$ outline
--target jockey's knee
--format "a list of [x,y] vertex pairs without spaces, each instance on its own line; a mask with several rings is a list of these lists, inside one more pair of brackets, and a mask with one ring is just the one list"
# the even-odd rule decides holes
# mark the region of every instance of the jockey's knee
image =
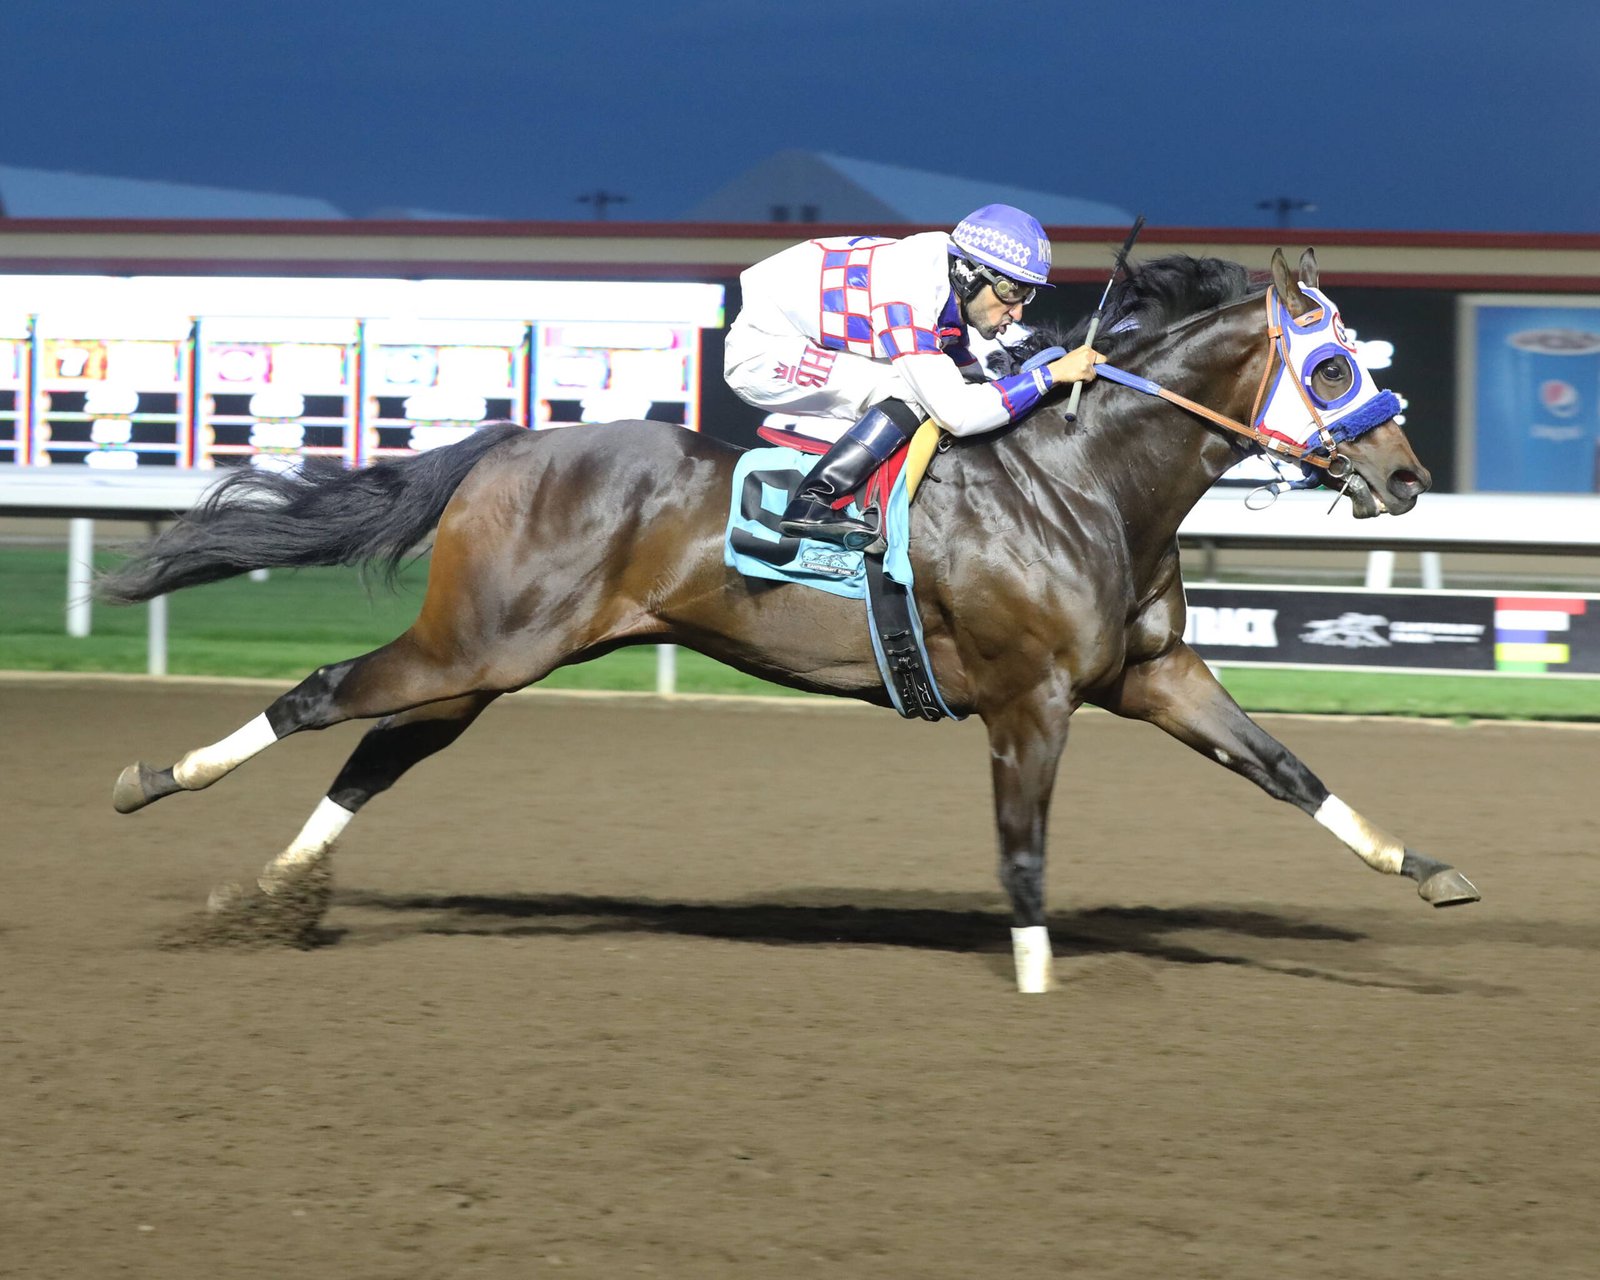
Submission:
[[914,434],[927,416],[922,410],[901,399],[891,397],[874,404],[873,408],[885,414],[902,432],[908,438]]

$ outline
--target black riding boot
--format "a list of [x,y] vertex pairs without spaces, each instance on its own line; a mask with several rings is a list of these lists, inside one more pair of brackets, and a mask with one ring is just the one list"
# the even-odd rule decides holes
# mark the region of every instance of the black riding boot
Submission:
[[871,409],[819,459],[797,489],[779,521],[779,531],[787,536],[809,538],[843,545],[852,551],[864,548],[879,536],[879,527],[834,508],[833,504],[856,490],[908,438],[918,424],[917,415],[906,403],[891,400]]

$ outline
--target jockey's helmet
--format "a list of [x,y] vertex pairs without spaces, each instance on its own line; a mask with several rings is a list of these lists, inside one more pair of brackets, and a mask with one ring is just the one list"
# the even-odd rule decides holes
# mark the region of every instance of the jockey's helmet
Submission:
[[950,253],[1020,284],[1037,287],[1049,287],[1048,278],[1051,265],[1051,245],[1039,221],[1017,207],[996,203],[977,209],[959,222],[951,235]]

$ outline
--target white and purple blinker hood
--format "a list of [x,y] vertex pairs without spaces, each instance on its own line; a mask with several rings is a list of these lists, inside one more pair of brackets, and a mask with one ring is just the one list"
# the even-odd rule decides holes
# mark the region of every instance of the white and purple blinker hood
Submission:
[[[1362,364],[1355,344],[1351,341],[1331,300],[1316,288],[1302,285],[1302,292],[1317,305],[1303,315],[1295,318],[1281,296],[1271,294],[1280,361],[1252,425],[1277,436],[1312,449],[1355,439],[1398,415],[1405,406],[1394,392],[1377,388],[1371,372]],[[1350,374],[1350,385],[1336,400],[1324,400],[1312,389],[1312,372],[1329,358],[1344,360]]]

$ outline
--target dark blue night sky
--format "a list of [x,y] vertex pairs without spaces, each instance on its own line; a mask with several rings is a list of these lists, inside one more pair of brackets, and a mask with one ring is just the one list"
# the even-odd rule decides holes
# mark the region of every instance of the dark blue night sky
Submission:
[[515,218],[587,218],[576,196],[601,187],[630,197],[612,216],[668,220],[776,150],[803,148],[1106,200],[1168,225],[1257,226],[1271,223],[1258,202],[1283,195],[1316,203],[1295,225],[1330,228],[1600,232],[1600,4],[1592,0],[1292,3],[1143,0],[1095,5],[815,0],[796,6],[753,0],[593,0],[556,4],[535,0],[141,0],[6,0],[5,69],[0,75],[0,163],[320,196],[359,216],[394,206]]

